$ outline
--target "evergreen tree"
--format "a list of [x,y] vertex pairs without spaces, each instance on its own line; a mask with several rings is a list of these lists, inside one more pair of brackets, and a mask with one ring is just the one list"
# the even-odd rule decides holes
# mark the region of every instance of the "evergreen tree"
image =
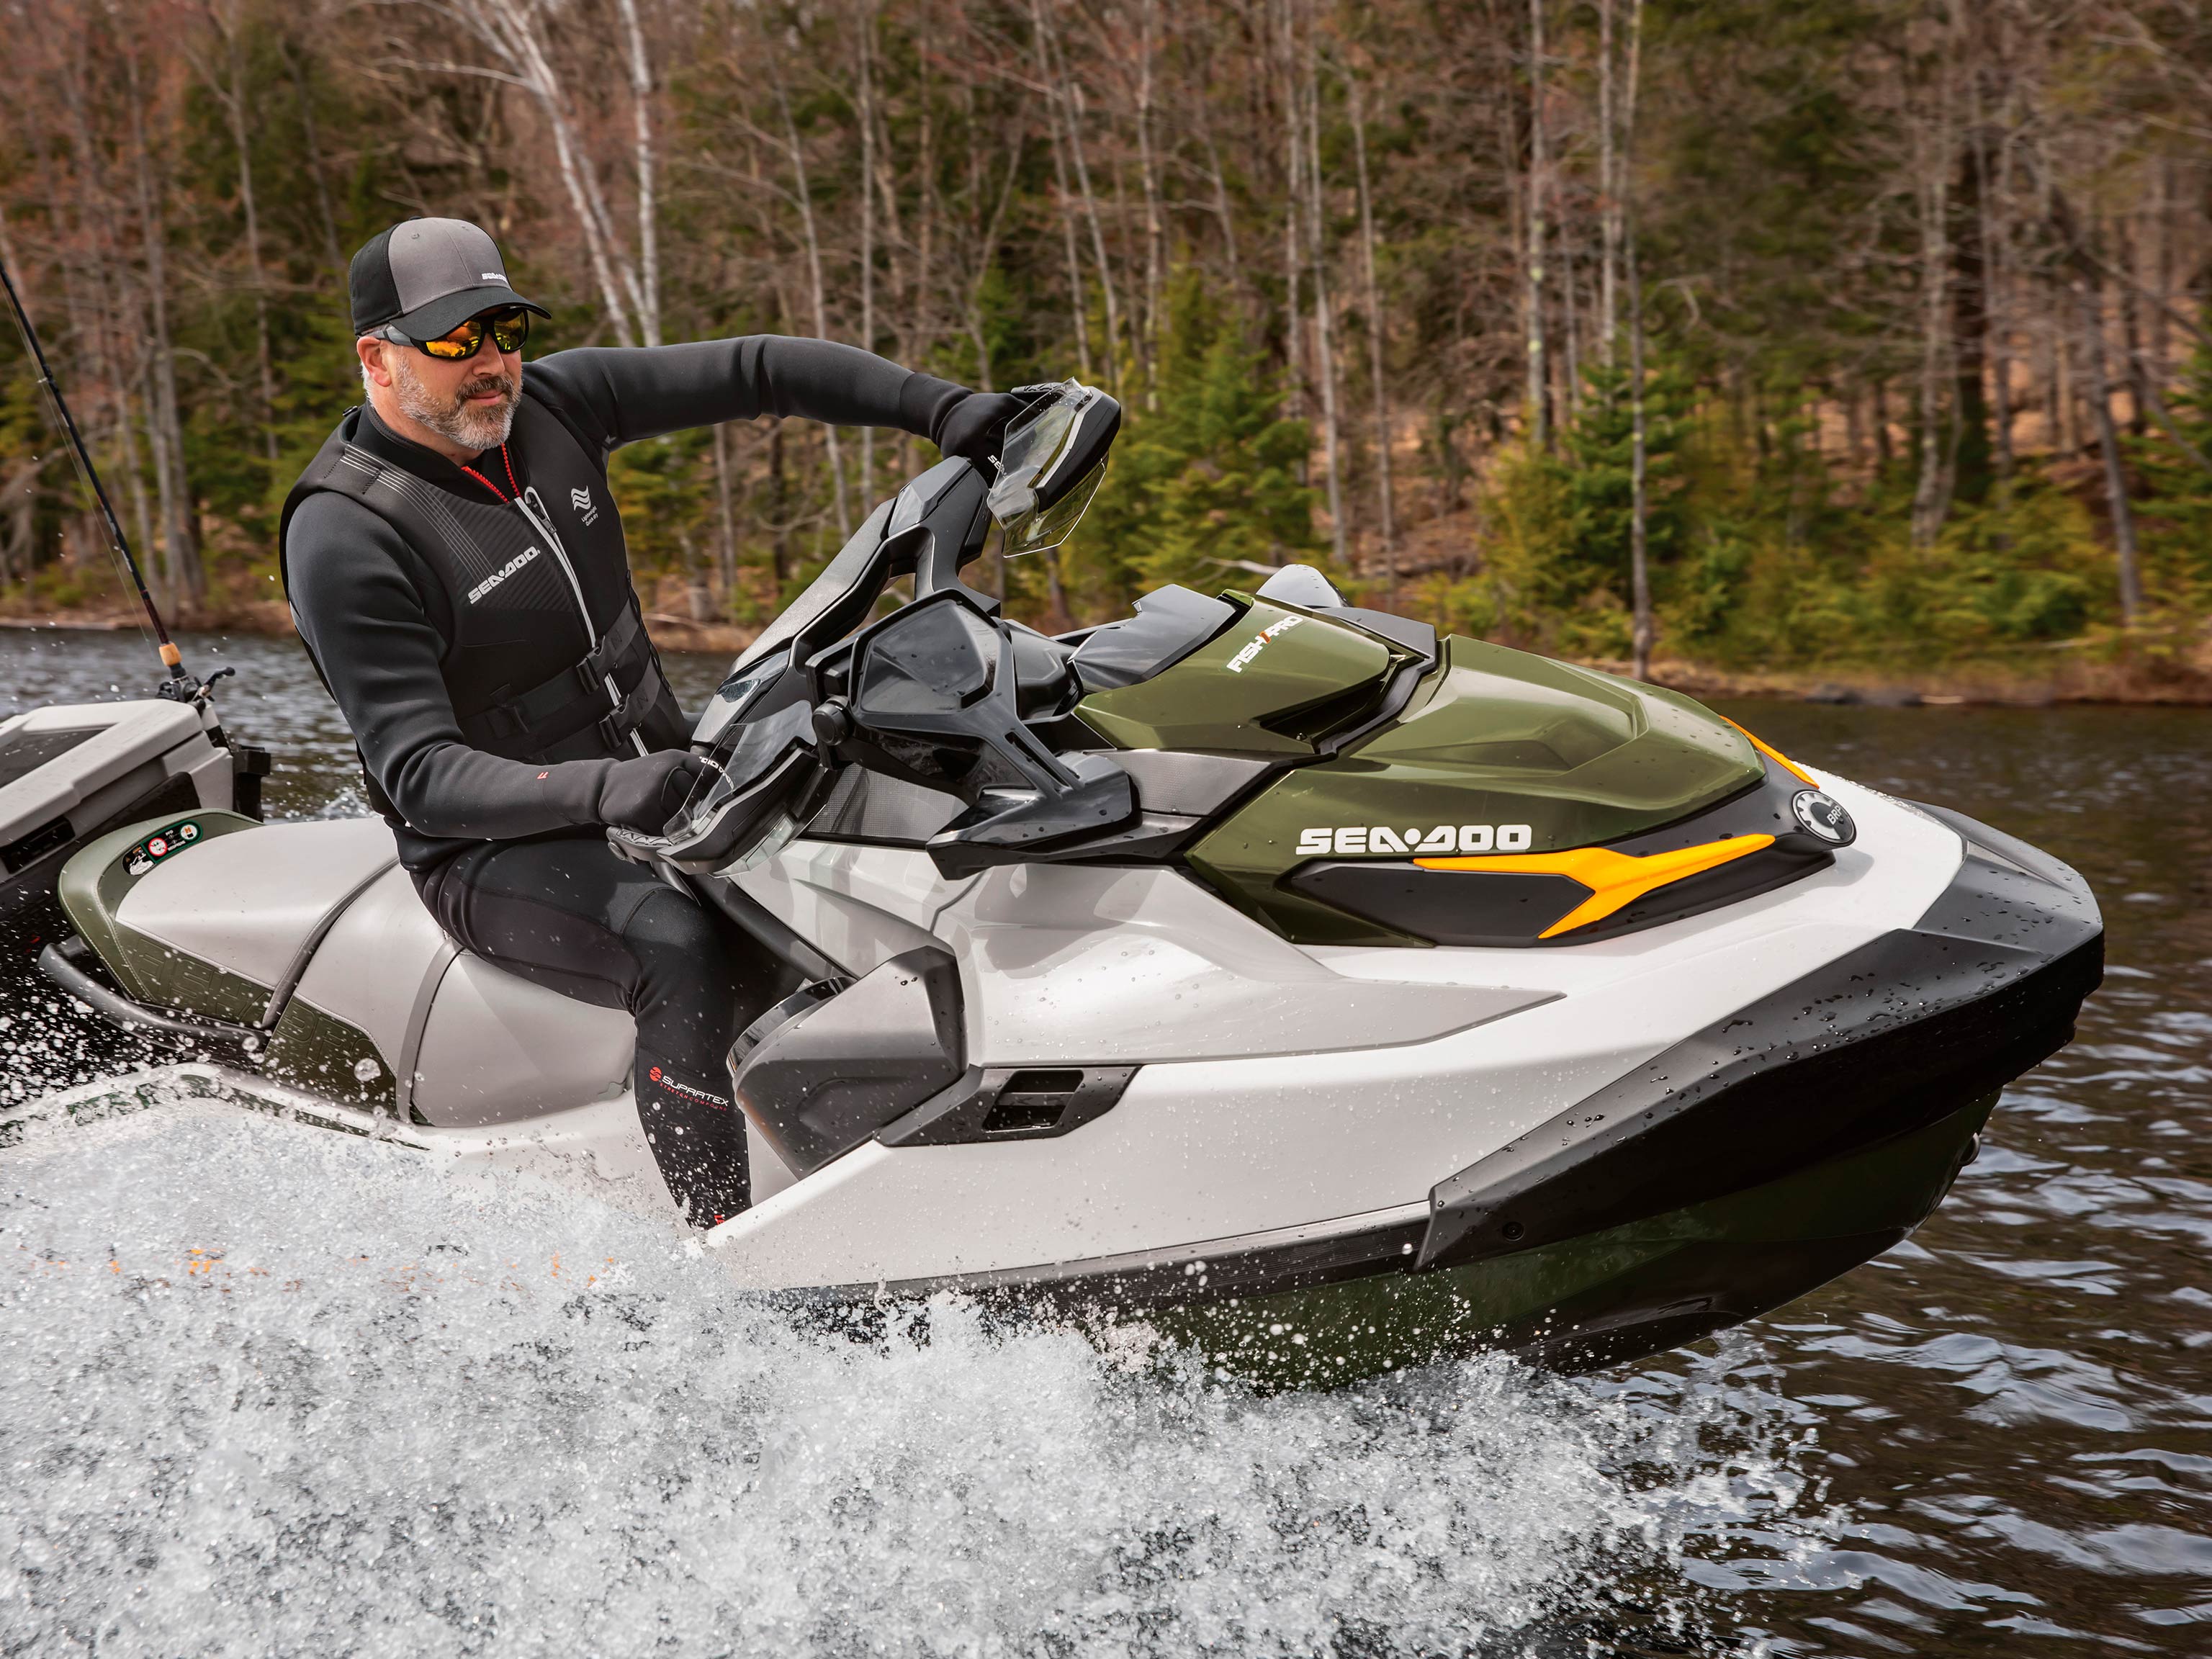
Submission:
[[[2179,386],[2166,395],[2173,431],[2154,425],[2148,436],[2133,443],[2131,459],[2148,488],[2142,509],[2155,583],[2190,611],[2199,612],[2212,594],[2212,471],[2206,464],[2212,459],[2212,341],[2201,334]],[[2212,303],[2201,313],[2205,324],[2212,325]]]
[[1197,273],[1184,270],[1173,282],[1154,386],[1128,391],[1128,426],[1116,445],[1110,472],[1078,542],[1082,570],[1095,586],[1132,592],[1176,582],[1208,591],[1245,583],[1251,567],[1316,560],[1319,545],[1312,519],[1315,493],[1299,476],[1311,446],[1306,425],[1282,416],[1282,393],[1238,324],[1214,302]]

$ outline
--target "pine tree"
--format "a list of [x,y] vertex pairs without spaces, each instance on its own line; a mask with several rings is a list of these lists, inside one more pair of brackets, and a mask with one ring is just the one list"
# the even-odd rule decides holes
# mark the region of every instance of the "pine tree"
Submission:
[[[2166,395],[2172,431],[2161,424],[2132,444],[2131,459],[2148,487],[2144,513],[2157,578],[2194,611],[2212,594],[2212,471],[2206,464],[2212,456],[2212,344],[2201,335],[2179,387]],[[2203,311],[2204,322],[2212,325],[2212,303]]]
[[1078,544],[1093,585],[1130,592],[1177,581],[1207,592],[1242,582],[1249,568],[1315,559],[1319,544],[1312,519],[1315,494],[1299,477],[1311,444],[1305,423],[1283,418],[1282,393],[1237,321],[1223,314],[1195,272],[1179,271],[1170,289],[1169,320],[1158,356],[1153,409],[1139,389],[1130,392],[1128,427],[1116,446],[1111,470]]

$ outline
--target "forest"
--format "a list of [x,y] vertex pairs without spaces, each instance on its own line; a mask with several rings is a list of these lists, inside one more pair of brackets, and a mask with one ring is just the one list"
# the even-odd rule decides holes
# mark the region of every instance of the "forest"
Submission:
[[[1066,549],[997,567],[1016,613],[1062,628],[1111,615],[1152,586],[1249,586],[1283,562],[1318,562],[1363,601],[1507,642],[1646,672],[1655,660],[1747,671],[1956,667],[2153,689],[2204,683],[2212,655],[2212,13],[2191,0],[5,0],[10,44],[0,127],[0,247],[161,600],[187,621],[278,625],[276,519],[290,482],[359,392],[344,297],[347,257],[379,228],[416,213],[473,217],[501,240],[517,285],[553,309],[532,351],[775,331],[839,339],[986,389],[1075,375],[1114,391],[1128,418],[1105,489]],[[769,422],[686,434],[618,452],[613,470],[641,589],[659,626],[756,627],[819,568],[875,501],[935,456],[915,439]],[[125,602],[101,533],[13,333],[0,342],[0,611],[16,617],[120,614]]]

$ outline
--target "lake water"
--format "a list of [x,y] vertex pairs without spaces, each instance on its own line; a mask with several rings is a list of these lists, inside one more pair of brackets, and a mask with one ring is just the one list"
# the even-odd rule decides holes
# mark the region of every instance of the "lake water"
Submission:
[[[1495,1359],[1429,1369],[1334,1393],[1252,1397],[1161,1357],[1104,1352],[1060,1332],[998,1330],[957,1306],[873,1347],[793,1328],[737,1297],[672,1232],[525,1181],[441,1176],[413,1155],[179,1097],[107,1115],[40,1111],[39,1098],[113,1063],[100,1036],[51,1020],[21,991],[0,1042],[18,1124],[0,1162],[0,1653],[119,1655],[779,1654],[1504,1656],[2212,1653],[2212,714],[2155,710],[1898,710],[1761,704],[1726,710],[1794,757],[1902,794],[1948,803],[2055,851],[2087,873],[2106,904],[2112,968],[2072,1046],[2005,1093],[1978,1160],[1921,1232],[1878,1261],[1717,1342],[1599,1376],[1563,1381]],[[344,731],[289,641],[188,640],[190,661],[239,667],[222,706],[234,730],[280,750],[271,812],[361,811]],[[135,636],[0,635],[0,711],[139,690],[149,659]],[[679,694],[696,707],[721,665],[677,659]]]

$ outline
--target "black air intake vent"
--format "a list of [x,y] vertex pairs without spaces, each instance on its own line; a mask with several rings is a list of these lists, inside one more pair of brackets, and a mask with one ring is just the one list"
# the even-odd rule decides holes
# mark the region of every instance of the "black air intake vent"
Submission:
[[957,1082],[878,1133],[876,1139],[891,1146],[938,1146],[1063,1136],[1096,1120],[1116,1105],[1139,1069],[1135,1065],[1048,1068],[970,1067]]
[[1018,1071],[1006,1079],[981,1126],[985,1137],[1026,1133],[1054,1129],[1082,1085],[1085,1073],[1079,1069]]

